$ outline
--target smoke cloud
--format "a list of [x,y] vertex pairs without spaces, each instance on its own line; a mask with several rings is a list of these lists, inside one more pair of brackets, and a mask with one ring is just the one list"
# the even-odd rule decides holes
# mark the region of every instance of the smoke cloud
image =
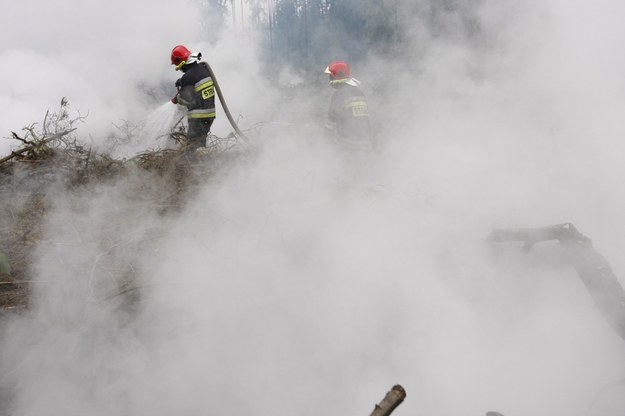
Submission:
[[[159,88],[160,82],[170,79],[169,54],[173,46],[184,41],[199,39],[200,29],[197,5],[192,2],[182,2],[174,6],[164,1],[149,1],[101,3],[66,1],[50,4],[32,0],[13,3],[2,16],[2,43],[0,79],[1,126],[5,138],[11,130],[19,133],[22,127],[41,121],[47,110],[55,110],[62,97],[67,97],[74,110],[88,116],[88,122],[82,129],[87,139],[91,135],[96,145],[123,120],[134,121],[149,114],[157,105],[148,93]],[[2,139],[0,149],[4,155],[12,143]]]
[[[168,100],[166,85],[176,79],[167,59],[172,46],[182,42],[203,53],[215,71],[230,106],[243,127],[263,126],[252,138],[253,151],[241,161],[211,176],[194,189],[182,211],[163,215],[163,194],[171,191],[169,179],[140,173],[90,190],[58,191],[47,216],[45,237],[37,248],[33,305],[27,313],[4,318],[0,360],[2,415],[81,414],[174,414],[271,415],[367,414],[393,384],[403,384],[409,395],[396,414],[483,414],[492,409],[508,415],[585,415],[598,391],[624,374],[623,343],[602,318],[573,270],[543,259],[542,248],[524,255],[517,246],[492,246],[484,241],[491,228],[534,227],[570,221],[594,241],[596,249],[607,257],[618,276],[625,273],[621,252],[625,198],[618,191],[621,180],[625,105],[623,4],[610,0],[592,3],[556,1],[505,2],[468,0],[439,19],[439,32],[418,21],[397,22],[414,41],[414,55],[391,61],[374,56],[353,71],[368,94],[381,149],[366,167],[367,176],[354,179],[344,158],[311,125],[324,114],[330,91],[326,85],[313,85],[316,94],[285,99],[261,73],[260,54],[254,38],[229,29],[209,41],[194,16],[201,16],[199,5],[184,1],[173,10],[169,1],[93,4],[68,1],[61,6],[25,0],[3,16],[0,126],[6,131],[18,129],[66,95],[75,108],[90,112],[81,134],[99,144],[117,119],[141,119]],[[141,287],[131,310],[123,306],[119,293],[120,270],[133,270]],[[453,29],[468,14],[480,23],[476,35]],[[221,112],[213,130],[224,137],[230,129]],[[280,80],[296,84],[300,77],[288,74]],[[618,413],[624,404],[600,403]]]

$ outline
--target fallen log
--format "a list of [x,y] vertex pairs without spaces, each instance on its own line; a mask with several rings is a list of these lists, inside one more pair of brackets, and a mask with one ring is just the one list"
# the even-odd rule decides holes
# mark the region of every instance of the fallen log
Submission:
[[536,244],[550,240],[557,240],[564,251],[564,260],[570,264],[577,272],[601,313],[621,338],[625,339],[625,291],[605,258],[593,248],[591,239],[579,232],[572,223],[565,223],[537,228],[505,229],[497,229],[492,231],[488,239],[492,242],[524,242],[523,250],[527,252]]
[[388,416],[402,403],[406,396],[406,393],[403,387],[399,385],[395,385],[386,395],[379,404],[376,405],[373,411],[370,416]]

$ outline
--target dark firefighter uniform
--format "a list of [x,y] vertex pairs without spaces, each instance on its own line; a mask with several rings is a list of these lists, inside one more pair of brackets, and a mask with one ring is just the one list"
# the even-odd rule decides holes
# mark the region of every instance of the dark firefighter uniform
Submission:
[[175,84],[179,89],[177,97],[177,102],[187,107],[188,111],[187,117],[188,123],[188,130],[187,135],[189,142],[190,150],[194,150],[202,146],[206,145],[207,136],[210,131],[211,126],[216,117],[215,108],[215,90],[214,83],[207,66],[204,62],[194,62],[184,65],[181,69],[184,74]]
[[335,131],[338,136],[339,140],[344,141],[351,145],[371,145],[372,139],[367,100],[365,96],[357,86],[349,84],[346,80],[335,81],[331,84],[334,89],[331,99],[328,114],[328,128]]

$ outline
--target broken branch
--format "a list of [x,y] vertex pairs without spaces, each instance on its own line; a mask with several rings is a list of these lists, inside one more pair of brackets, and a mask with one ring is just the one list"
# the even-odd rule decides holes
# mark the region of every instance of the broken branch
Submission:
[[36,146],[40,146],[53,140],[58,139],[76,130],[75,128],[59,133],[53,135],[42,139],[36,143],[30,144],[12,152],[11,154],[3,158],[0,158],[0,164],[1,164],[31,150]]
[[403,387],[399,385],[395,385],[386,395],[378,405],[377,403],[374,410],[370,416],[388,416],[402,403],[406,396],[406,393]]

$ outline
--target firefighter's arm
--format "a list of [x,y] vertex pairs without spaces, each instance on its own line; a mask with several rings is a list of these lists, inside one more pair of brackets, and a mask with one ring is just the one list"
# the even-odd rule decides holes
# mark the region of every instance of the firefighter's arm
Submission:
[[176,94],[171,100],[172,103],[174,104],[178,104],[178,97],[180,90],[181,82],[181,78],[180,78],[176,80],[175,84],[176,90]]
[[338,119],[334,106],[331,105],[327,115],[327,120],[325,124],[325,131],[328,133],[335,133],[336,131],[336,127]]
[[336,122],[333,121],[329,119],[325,122],[322,134],[325,139],[328,139],[335,140],[338,134],[336,129],[337,125]]
[[195,108],[195,101],[194,86],[188,85],[180,88],[177,95],[177,103],[183,105],[189,109]]

